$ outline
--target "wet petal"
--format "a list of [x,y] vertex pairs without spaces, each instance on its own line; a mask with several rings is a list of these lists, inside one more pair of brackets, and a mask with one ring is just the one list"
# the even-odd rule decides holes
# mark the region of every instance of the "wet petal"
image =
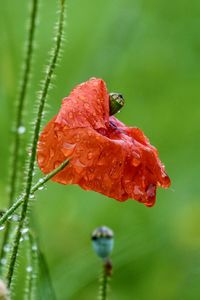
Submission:
[[143,203],[147,206],[151,206],[155,203],[156,197],[156,190],[158,186],[165,187],[169,187],[170,180],[165,171],[164,166],[159,159],[157,149],[151,145],[148,139],[140,129],[136,127],[129,128],[113,116],[109,118],[109,98],[105,83],[100,79],[92,79],[84,83],[77,86],[68,97],[63,100],[62,106],[59,112],[46,126],[42,132],[38,143],[37,156],[39,166],[44,173],[49,173],[67,158],[71,158],[68,166],[58,174],[54,176],[52,180],[64,184],[77,184],[85,190],[93,190],[120,201],[124,201],[130,198]]

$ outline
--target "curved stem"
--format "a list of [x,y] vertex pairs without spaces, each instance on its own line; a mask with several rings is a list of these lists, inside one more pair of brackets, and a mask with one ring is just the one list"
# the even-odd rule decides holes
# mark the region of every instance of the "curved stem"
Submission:
[[[62,170],[68,165],[69,161],[69,159],[67,159],[55,169],[51,172],[42,178],[40,178],[36,184],[31,188],[31,190],[30,194],[33,194],[42,186],[54,176]],[[21,195],[18,199],[3,215],[0,219],[0,226],[5,223],[8,219],[14,212],[24,201],[25,195]]]
[[60,1],[61,7],[59,20],[58,29],[56,36],[56,42],[55,47],[53,50],[53,54],[48,67],[47,72],[42,91],[39,101],[39,105],[35,124],[33,137],[31,149],[31,155],[28,164],[28,169],[26,182],[25,186],[24,199],[22,207],[21,215],[19,223],[17,229],[12,250],[10,262],[8,269],[7,280],[8,287],[10,287],[12,280],[15,264],[18,252],[19,244],[21,236],[21,231],[23,227],[27,212],[28,205],[29,201],[29,197],[31,193],[31,188],[33,177],[34,166],[36,155],[37,145],[42,117],[43,112],[45,103],[53,73],[55,69],[60,50],[63,32],[64,20],[64,12],[65,10],[64,1]]
[[[10,207],[12,204],[15,196],[16,188],[16,182],[18,170],[17,165],[19,158],[19,154],[21,134],[18,130],[23,123],[23,117],[24,105],[28,84],[30,76],[32,59],[33,53],[33,47],[35,34],[37,14],[38,10],[38,0],[32,0],[32,8],[30,16],[30,23],[28,32],[26,52],[24,62],[24,70],[22,78],[22,81],[17,101],[16,121],[15,122],[13,147],[11,156],[12,160],[11,165],[10,184],[9,197],[9,202],[8,206]],[[0,259],[4,258],[5,253],[4,249],[9,237],[11,226],[12,225],[8,224],[5,231],[1,250]]]

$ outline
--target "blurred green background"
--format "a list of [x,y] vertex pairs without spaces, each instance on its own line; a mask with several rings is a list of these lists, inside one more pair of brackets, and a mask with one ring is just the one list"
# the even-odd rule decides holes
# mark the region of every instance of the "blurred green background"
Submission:
[[[33,205],[42,249],[46,256],[58,300],[80,300],[96,299],[101,262],[93,253],[90,242],[91,231],[96,227],[105,224],[115,231],[115,246],[112,257],[114,266],[114,272],[111,284],[110,300],[127,300],[131,299],[144,300],[200,300],[200,195],[199,172],[200,136],[200,33],[200,1],[117,0],[85,1],[75,0],[67,2],[67,23],[62,57],[56,72],[57,76],[48,98],[48,107],[44,123],[52,117],[59,109],[62,98],[67,95],[75,85],[94,76],[103,78],[106,82],[109,90],[122,92],[126,99],[126,105],[117,117],[127,124],[140,127],[159,150],[160,155],[172,180],[172,187],[168,190],[158,190],[157,203],[153,208],[147,208],[143,205],[131,200],[121,203],[96,193],[83,191],[77,186],[63,186],[49,181],[46,189],[38,193]],[[27,21],[28,0],[12,1],[1,1],[0,18],[0,130],[1,144],[0,167],[0,200],[1,208],[5,207],[7,199],[6,186],[8,181],[12,118],[14,114],[14,102],[16,97],[21,70]],[[32,75],[27,98],[29,111],[26,115],[27,128],[26,139],[30,141],[29,129],[34,116],[33,109],[40,81],[43,77],[47,54],[51,48],[58,1],[41,0],[38,28],[36,36],[37,42]],[[18,273],[23,277],[24,267],[20,263]],[[45,291],[45,277],[39,282]],[[19,288],[15,298],[22,300]],[[43,299],[52,299],[48,296]]]

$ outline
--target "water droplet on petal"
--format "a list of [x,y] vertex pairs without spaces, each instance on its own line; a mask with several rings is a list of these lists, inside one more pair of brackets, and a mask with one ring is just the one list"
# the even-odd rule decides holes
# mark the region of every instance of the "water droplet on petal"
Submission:
[[93,155],[92,151],[91,153],[90,151],[87,156],[89,160],[92,159]]
[[76,145],[77,144],[64,143],[63,146],[62,151],[65,156],[68,156],[72,154]]
[[74,163],[73,165],[76,172],[79,174],[84,170],[85,166],[84,164],[83,164],[77,159]]
[[24,126],[19,126],[17,130],[18,134],[22,135],[23,134],[25,133],[26,129]]
[[88,110],[90,109],[90,105],[86,102],[84,104],[84,108]]
[[75,137],[75,141],[78,142],[80,141],[80,135],[78,133]]
[[133,157],[131,162],[134,167],[136,167],[140,165],[141,161],[139,158],[135,157]]
[[69,111],[68,116],[71,120],[72,119],[74,118],[73,114],[74,113],[70,112]]
[[[40,152],[38,156],[38,161],[39,165],[44,163],[46,159],[46,155],[41,154]],[[30,155],[31,157],[31,154]]]
[[137,195],[142,195],[143,193],[140,188],[140,187],[136,185],[135,187],[134,185],[134,194]]

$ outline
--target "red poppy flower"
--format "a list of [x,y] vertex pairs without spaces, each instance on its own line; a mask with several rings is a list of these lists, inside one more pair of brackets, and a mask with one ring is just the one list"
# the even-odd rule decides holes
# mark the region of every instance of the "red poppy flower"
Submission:
[[156,190],[158,186],[166,188],[170,186],[170,180],[166,173],[163,165],[159,159],[157,150],[150,144],[148,139],[139,128],[126,126],[113,116],[109,116],[109,96],[104,80],[93,78],[88,81],[77,86],[72,91],[68,97],[64,98],[60,111],[46,126],[42,132],[39,139],[37,153],[37,157],[39,166],[44,173],[48,173],[61,164],[66,158],[70,158],[70,162],[66,168],[52,178],[52,180],[63,184],[77,184],[85,190],[93,190],[120,201],[124,201],[130,198],[142,202],[147,206],[152,206],[156,198]]

